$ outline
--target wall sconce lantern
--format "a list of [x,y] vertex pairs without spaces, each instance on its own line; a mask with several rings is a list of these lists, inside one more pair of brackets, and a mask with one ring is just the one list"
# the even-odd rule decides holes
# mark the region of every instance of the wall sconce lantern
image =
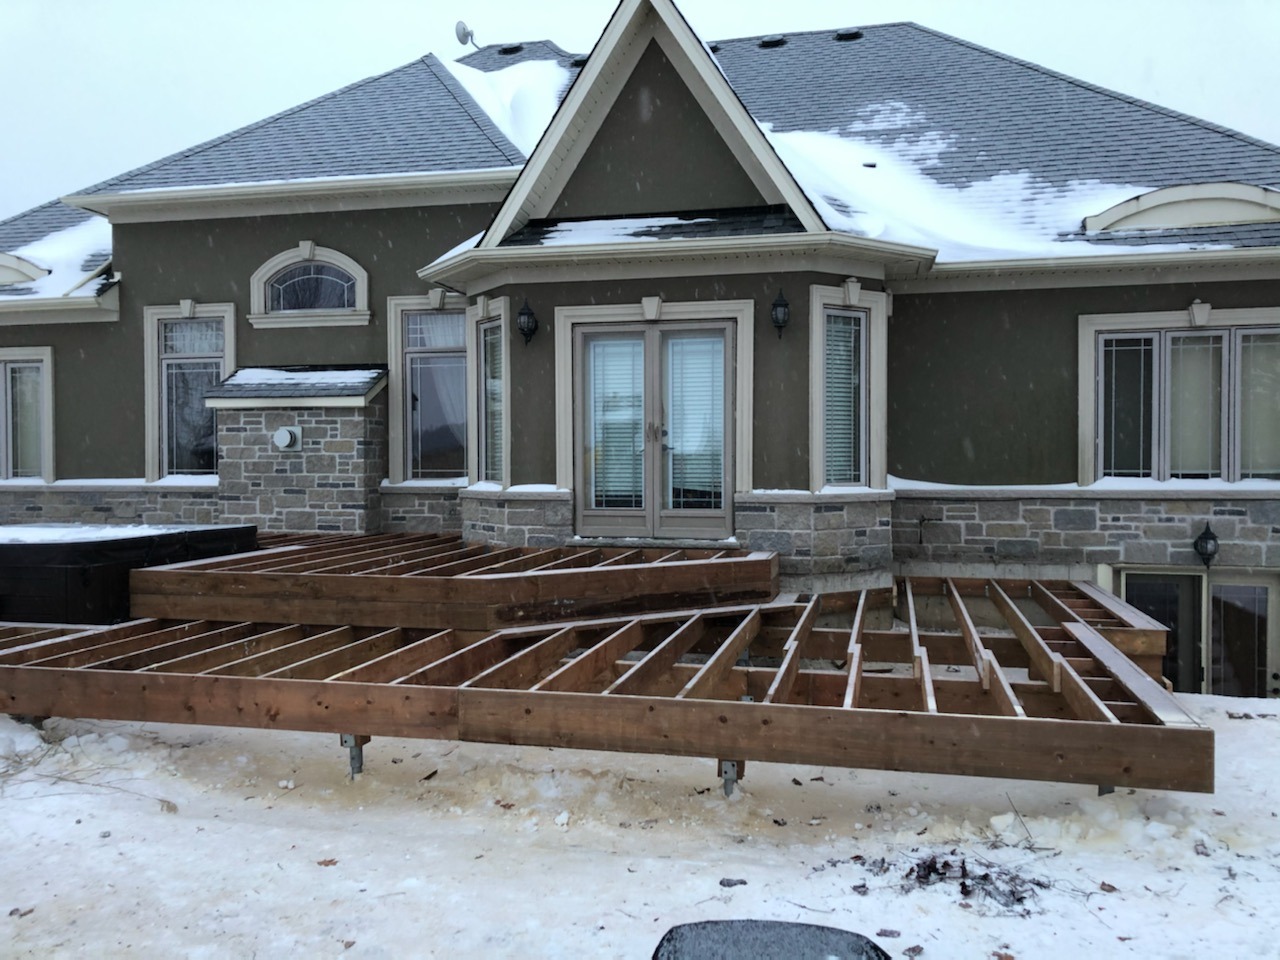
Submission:
[[524,337],[526,346],[537,331],[538,326],[538,322],[536,317],[529,305],[526,298],[522,307],[517,315],[517,326],[520,332]]
[[771,307],[771,319],[780,340],[784,329],[788,324],[790,319],[790,311],[789,304],[780,289],[777,297]]
[[1207,569],[1218,554],[1219,548],[1219,539],[1212,531],[1208,522],[1206,522],[1204,530],[1197,536],[1192,545],[1195,552],[1202,561]]

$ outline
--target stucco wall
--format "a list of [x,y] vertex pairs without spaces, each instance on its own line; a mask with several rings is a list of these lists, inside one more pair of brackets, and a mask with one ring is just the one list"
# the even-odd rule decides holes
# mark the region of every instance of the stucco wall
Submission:
[[913,479],[960,484],[1063,483],[1077,480],[1077,327],[1080,314],[1184,310],[1197,297],[1219,309],[1280,304],[1280,282],[1244,282],[895,296],[889,327],[888,465],[890,474]]
[[553,217],[593,217],[760,205],[766,203],[657,44],[651,42],[549,214]]
[[[426,293],[428,286],[417,278],[416,270],[485,226],[494,209],[488,205],[468,206],[358,211],[168,223],[118,225],[114,231],[114,267],[122,276],[119,321],[107,323],[0,326],[0,347],[46,345],[53,347],[55,378],[55,467],[59,479],[144,476],[143,307],[189,299],[237,304],[237,361],[240,366],[321,363],[386,363],[386,297]],[[303,240],[334,248],[354,258],[369,274],[369,304],[373,314],[369,326],[305,330],[254,330],[248,325],[250,276],[265,260]]]
[[[758,489],[807,489],[809,484],[808,424],[809,394],[809,285],[838,283],[843,279],[816,273],[781,274],[518,285],[494,291],[494,295],[509,295],[517,308],[526,298],[539,320],[539,330],[528,346],[514,329],[509,346],[511,360],[512,484],[555,482],[554,414],[555,390],[554,308],[590,304],[636,304],[645,296],[660,296],[665,302],[747,299],[755,300],[754,443],[754,487]],[[770,306],[781,288],[791,306],[791,322],[779,339],[769,317]]]

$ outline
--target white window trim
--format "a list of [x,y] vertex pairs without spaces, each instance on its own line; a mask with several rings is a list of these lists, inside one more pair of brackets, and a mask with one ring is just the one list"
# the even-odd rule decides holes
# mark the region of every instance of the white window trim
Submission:
[[575,324],[626,323],[678,320],[728,320],[736,324],[734,440],[735,462],[734,473],[735,493],[749,493],[752,488],[753,466],[753,417],[755,301],[751,299],[715,301],[665,302],[656,297],[645,297],[641,303],[596,306],[592,305],[556,307],[555,314],[556,487],[570,490],[574,488],[573,329]]
[[[1078,484],[1083,487],[1092,485],[1099,479],[1096,453],[1098,436],[1097,345],[1099,333],[1147,333],[1164,330],[1208,330],[1245,326],[1280,326],[1280,307],[1228,309],[1212,309],[1210,304],[1197,301],[1183,311],[1173,311],[1080,315],[1078,321]],[[1232,470],[1239,451],[1232,448],[1229,458],[1224,461],[1224,471]],[[1223,349],[1231,350],[1228,342]],[[1224,406],[1229,398],[1224,394]]]
[[[357,262],[337,250],[317,245],[313,241],[303,240],[295,247],[285,250],[266,261],[252,275],[250,282],[250,312],[247,318],[251,326],[258,328],[278,328],[332,326],[365,326],[370,322],[371,314],[368,301],[368,274]],[[324,263],[339,268],[352,276],[355,282],[355,308],[336,310],[296,310],[271,313],[268,308],[267,284],[282,270],[289,266],[308,262]]]
[[828,309],[865,311],[867,318],[864,398],[865,447],[864,482],[856,488],[887,489],[887,322],[889,310],[889,295],[883,292],[865,291],[857,280],[848,280],[841,286],[810,285],[810,299],[810,490],[816,493],[825,488],[825,382],[824,371],[825,349],[825,320]]
[[[437,288],[425,296],[399,296],[387,298],[388,368],[388,435],[389,441],[388,482],[394,484],[408,482],[407,425],[405,415],[405,396],[404,317],[406,313],[422,311],[444,311],[464,313],[467,309],[466,297]],[[441,479],[440,484],[447,486],[457,486],[456,481]],[[419,485],[431,485],[433,480],[414,480]]]
[[[17,347],[13,348],[0,348],[0,362],[41,363],[41,452],[41,470],[40,479],[50,484],[55,480],[54,462],[54,426],[53,353],[51,347]],[[33,481],[32,477],[14,479]]]
[[172,320],[219,320],[223,323],[224,345],[222,361],[222,378],[226,378],[236,369],[235,352],[235,305],[231,303],[197,303],[192,300],[185,300],[178,304],[145,307],[143,321],[144,350],[145,432],[145,480],[152,483],[163,476],[161,451],[160,368],[159,332],[161,322]]
[[503,395],[502,399],[505,418],[502,440],[503,471],[500,486],[505,489],[510,486],[511,468],[511,408],[510,399],[511,377],[511,310],[509,297],[491,298],[481,296],[467,310],[466,337],[466,386],[468,402],[467,443],[467,477],[473,482],[480,480],[480,428],[483,412],[483,392],[480,387],[480,331],[481,326],[497,321],[501,327],[504,358]]

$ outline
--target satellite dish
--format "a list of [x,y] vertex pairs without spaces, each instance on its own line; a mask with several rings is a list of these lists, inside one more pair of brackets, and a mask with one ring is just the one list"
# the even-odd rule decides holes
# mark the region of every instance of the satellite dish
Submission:
[[479,48],[474,39],[474,31],[469,28],[464,21],[457,21],[455,29],[455,34],[459,43],[465,46],[469,43],[478,50]]

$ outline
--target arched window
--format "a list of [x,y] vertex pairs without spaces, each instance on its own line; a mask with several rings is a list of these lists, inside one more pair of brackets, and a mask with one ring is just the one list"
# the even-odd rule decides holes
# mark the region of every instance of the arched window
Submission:
[[369,321],[367,273],[354,260],[338,251],[317,245],[312,241],[303,241],[296,247],[282,252],[261,265],[251,278],[251,308],[248,320],[255,327],[276,327],[342,325],[367,325]]
[[355,308],[355,279],[343,270],[328,264],[309,262],[281,270],[268,284],[269,312],[274,313],[283,311]]

